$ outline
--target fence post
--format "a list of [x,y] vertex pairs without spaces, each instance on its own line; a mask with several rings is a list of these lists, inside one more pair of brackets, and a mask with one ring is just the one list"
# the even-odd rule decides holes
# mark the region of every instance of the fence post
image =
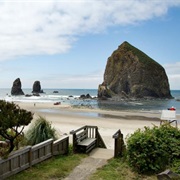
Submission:
[[123,155],[124,147],[123,135],[119,129],[113,136],[114,140],[115,138],[114,149],[114,157],[122,156]]
[[54,156],[53,149],[54,151],[53,145],[54,139],[51,143],[51,150],[52,156]]
[[70,131],[70,134],[72,134],[72,138],[73,150],[74,154],[76,151],[76,136],[74,130]]
[[115,138],[114,147],[114,157],[117,157],[118,155],[118,148],[117,145],[118,147],[117,138]]
[[29,167],[32,167],[32,145],[29,150]]

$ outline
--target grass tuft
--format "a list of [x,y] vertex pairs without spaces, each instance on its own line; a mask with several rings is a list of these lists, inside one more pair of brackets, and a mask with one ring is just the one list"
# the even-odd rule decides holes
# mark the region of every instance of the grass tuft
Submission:
[[100,180],[110,180],[108,179],[115,180],[150,180],[157,180],[156,176],[149,176],[141,175],[135,172],[134,173],[130,167],[129,167],[127,162],[122,159],[118,158],[113,159],[109,160],[108,164],[101,168],[96,171],[96,173],[91,176],[90,180],[95,180],[93,179]]

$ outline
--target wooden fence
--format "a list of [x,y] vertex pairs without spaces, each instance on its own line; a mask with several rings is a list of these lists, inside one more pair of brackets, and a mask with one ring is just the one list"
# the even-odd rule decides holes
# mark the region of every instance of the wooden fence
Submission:
[[67,136],[68,137],[64,137],[56,141],[53,141],[53,139],[50,139],[48,140],[33,146],[28,146],[20,150],[14,152],[6,159],[0,159],[0,179],[4,179],[8,177],[32,166],[53,156],[54,155],[60,155],[67,154],[68,152],[69,141],[69,137]]

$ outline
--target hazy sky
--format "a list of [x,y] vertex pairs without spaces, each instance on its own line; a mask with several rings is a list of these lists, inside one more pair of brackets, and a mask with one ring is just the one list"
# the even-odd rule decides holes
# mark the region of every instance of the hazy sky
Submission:
[[17,78],[21,78],[22,88],[32,88],[34,81],[39,80],[42,88],[97,88],[103,81],[103,75],[108,58],[119,45],[125,41],[140,49],[164,67],[168,76],[171,89],[180,89],[180,0],[56,0],[12,0],[0,1],[0,88],[11,88],[13,81]]

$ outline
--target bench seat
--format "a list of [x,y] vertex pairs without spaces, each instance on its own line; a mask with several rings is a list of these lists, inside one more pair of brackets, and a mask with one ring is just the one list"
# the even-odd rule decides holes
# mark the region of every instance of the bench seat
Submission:
[[87,138],[77,144],[77,146],[78,146],[80,151],[82,152],[86,152],[87,153],[91,151],[96,145],[96,138]]

